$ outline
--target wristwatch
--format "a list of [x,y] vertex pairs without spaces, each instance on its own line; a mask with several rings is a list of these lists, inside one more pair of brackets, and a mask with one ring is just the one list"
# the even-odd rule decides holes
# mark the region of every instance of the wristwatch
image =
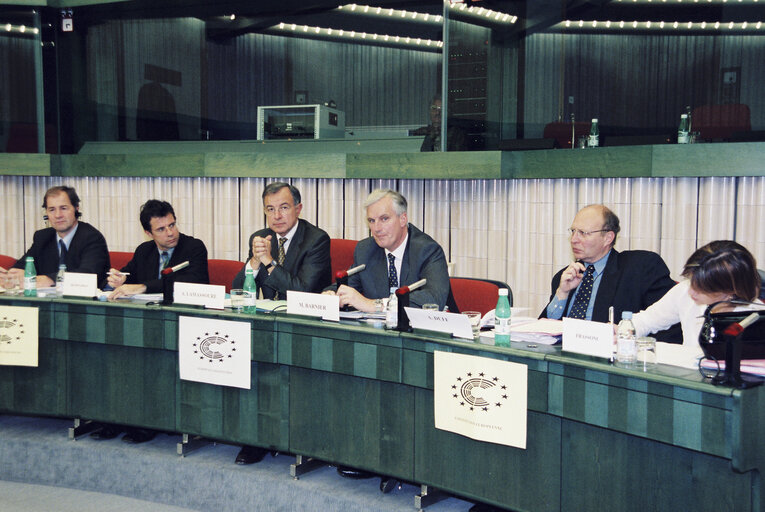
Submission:
[[384,306],[383,299],[378,298],[374,300],[375,310],[377,312],[382,312],[384,308]]

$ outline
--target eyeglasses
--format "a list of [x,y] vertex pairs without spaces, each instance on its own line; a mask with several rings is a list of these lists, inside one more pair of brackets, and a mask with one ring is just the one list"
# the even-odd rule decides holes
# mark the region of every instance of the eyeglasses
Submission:
[[293,206],[287,205],[282,205],[277,208],[271,207],[271,206],[264,208],[265,214],[268,216],[274,216],[277,210],[281,215],[285,215],[290,212]]
[[442,107],[440,106],[433,105],[429,108],[433,111],[441,111],[442,109]]
[[607,232],[611,230],[606,229],[595,230],[591,231],[585,231],[578,229],[573,228],[569,228],[567,231],[570,237],[577,235],[581,238],[586,238],[590,236],[595,233],[602,232]]

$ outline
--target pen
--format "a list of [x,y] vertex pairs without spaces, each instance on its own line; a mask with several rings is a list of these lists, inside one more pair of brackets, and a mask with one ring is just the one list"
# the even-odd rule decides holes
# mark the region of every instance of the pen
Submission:
[[124,276],[128,276],[131,274],[128,272],[117,272],[115,273],[107,272],[107,275]]

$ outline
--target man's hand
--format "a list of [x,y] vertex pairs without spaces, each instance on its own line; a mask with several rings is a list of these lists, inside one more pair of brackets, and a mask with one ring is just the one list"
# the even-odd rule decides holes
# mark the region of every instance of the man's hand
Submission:
[[123,274],[118,270],[114,268],[111,268],[108,275],[107,281],[108,285],[115,289],[116,289],[125,283],[127,276]]
[[121,297],[129,297],[138,294],[146,292],[146,286],[142,284],[124,284],[117,288],[108,296],[108,300],[112,301],[116,300]]
[[340,285],[336,293],[340,300],[339,301],[340,306],[350,305],[359,311],[368,312],[375,312],[375,305],[374,300],[365,297],[355,289],[346,285]]
[[273,260],[271,256],[271,242],[272,236],[269,235],[265,237],[254,237],[252,241],[252,250],[253,256],[251,264],[252,268],[257,268],[258,266],[257,262],[261,263],[266,266],[269,266]]
[[[51,287],[55,286],[55,281],[45,275],[37,275],[36,278],[36,286],[39,288]],[[16,269],[19,270],[21,269]],[[23,270],[22,273],[23,275]]]
[[579,285],[583,277],[585,269],[585,265],[579,261],[575,261],[566,268],[562,274],[559,286],[556,292],[556,297],[561,300],[564,300],[568,298],[569,293]]

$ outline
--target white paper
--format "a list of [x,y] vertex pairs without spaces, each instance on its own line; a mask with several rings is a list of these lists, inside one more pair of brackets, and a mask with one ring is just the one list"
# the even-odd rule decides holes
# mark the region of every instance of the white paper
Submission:
[[179,367],[180,379],[218,385],[247,389],[251,389],[251,322],[221,320],[197,317],[179,316]]
[[614,335],[613,324],[564,317],[562,322],[563,326],[562,343],[562,350],[609,359],[613,356],[614,342]]
[[38,334],[39,310],[35,307],[0,306],[0,365],[38,367],[38,345],[39,341]]
[[287,292],[287,313],[317,317],[321,318],[324,320],[339,321],[339,296],[326,294],[301,292],[289,290]]
[[449,333],[460,338],[473,339],[473,333],[469,318],[462,314],[419,309],[420,308],[404,307],[412,327],[413,328]]
[[180,304],[197,305],[212,309],[224,310],[225,286],[180,282],[175,282],[173,292],[173,302]]
[[96,297],[98,293],[97,284],[97,275],[88,273],[64,272],[63,291],[63,296]]
[[434,416],[436,428],[460,434],[478,440],[526,449],[527,432],[527,365],[483,357],[434,351]]

